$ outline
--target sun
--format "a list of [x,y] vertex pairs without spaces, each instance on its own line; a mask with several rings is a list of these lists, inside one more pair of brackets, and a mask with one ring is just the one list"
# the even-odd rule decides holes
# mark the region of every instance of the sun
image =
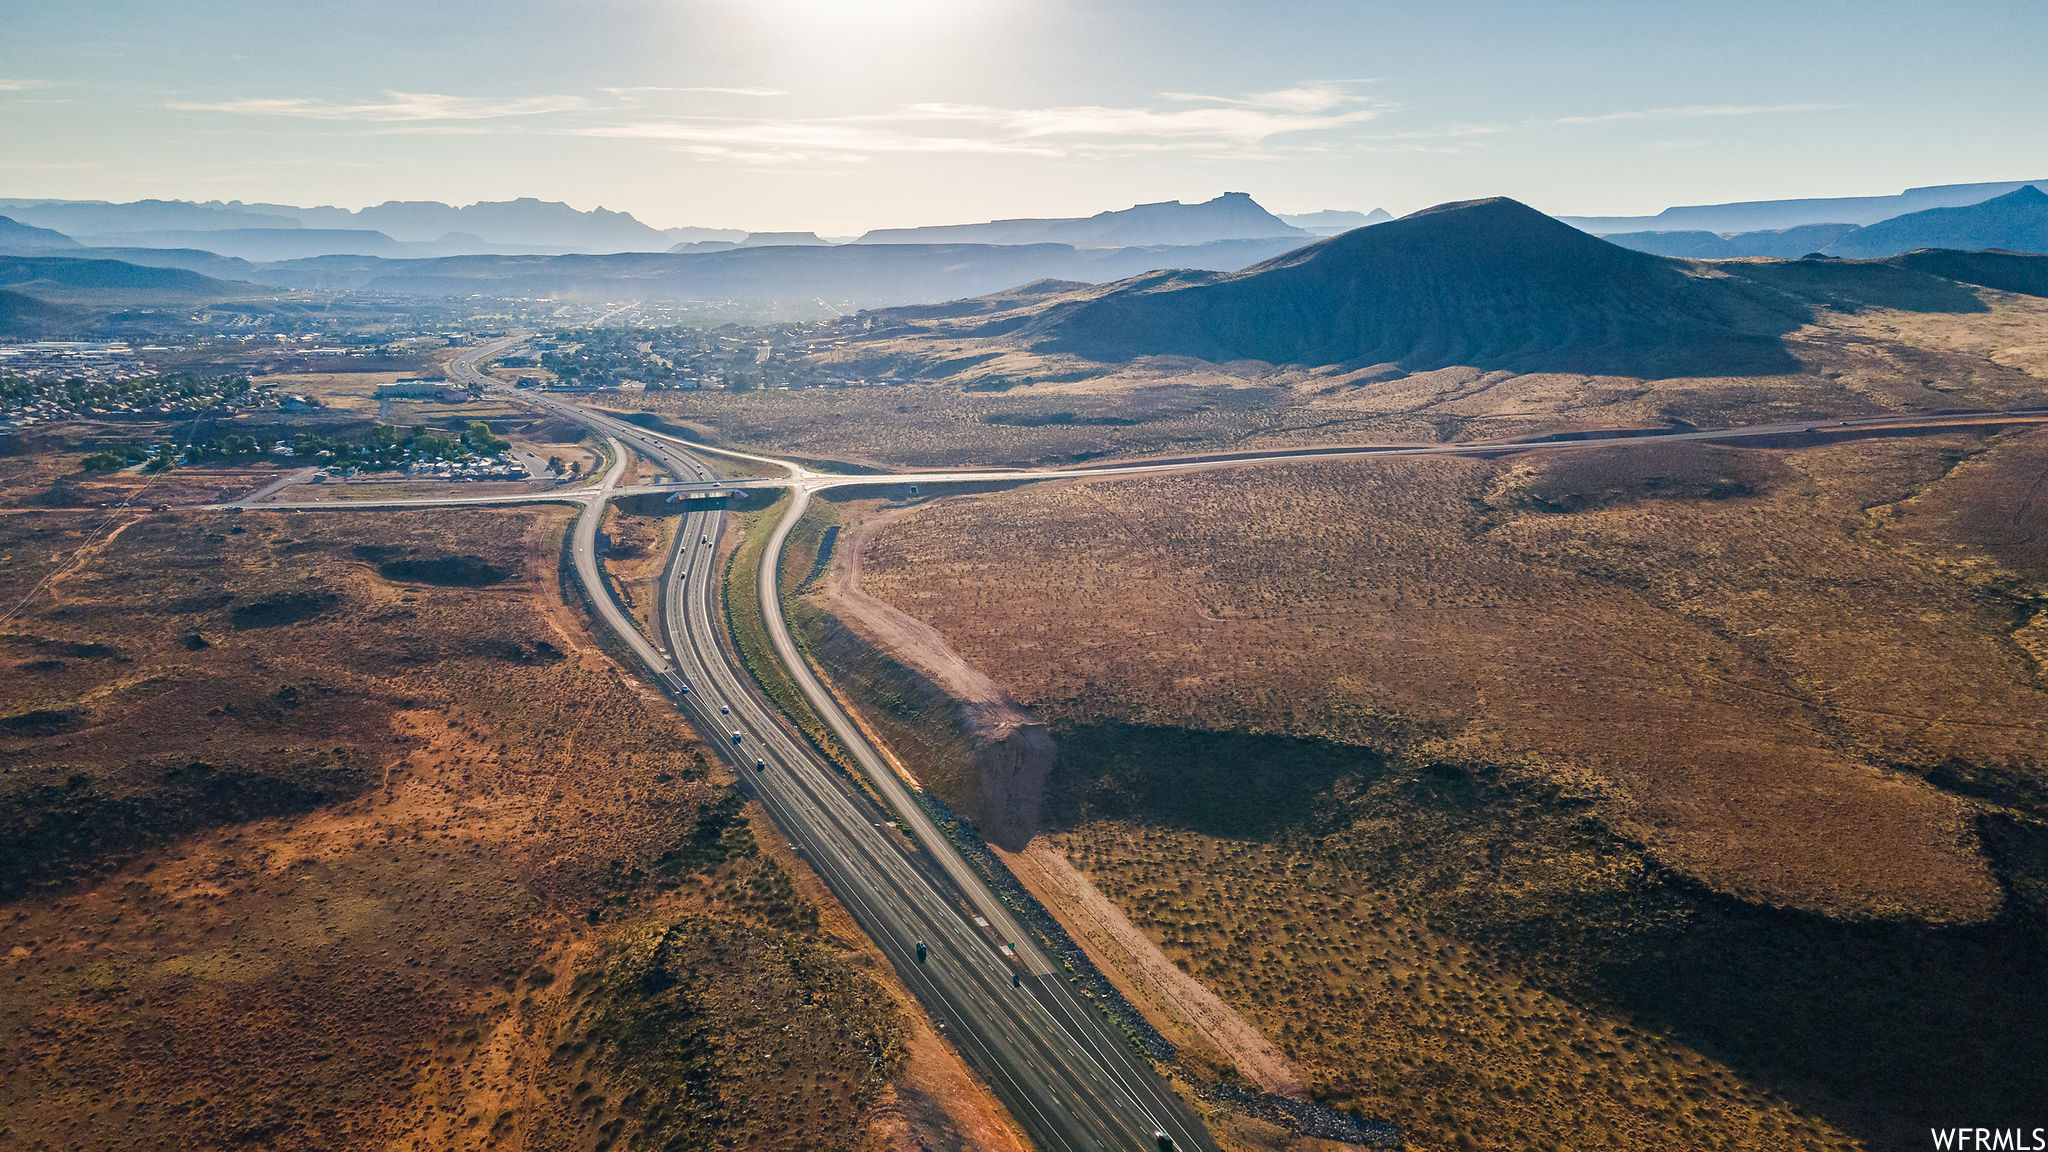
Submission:
[[768,23],[778,33],[806,40],[839,39],[851,46],[887,39],[909,38],[921,41],[965,31],[986,15],[995,4],[973,0],[760,0],[752,6],[758,19]]

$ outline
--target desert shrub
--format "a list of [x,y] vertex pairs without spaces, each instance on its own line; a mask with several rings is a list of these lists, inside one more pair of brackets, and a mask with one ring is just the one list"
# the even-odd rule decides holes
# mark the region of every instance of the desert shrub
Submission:
[[[561,1060],[587,1049],[584,1062],[623,1092],[618,1127],[638,1130],[632,1146],[657,1148],[752,1147],[854,1148],[860,1144],[860,1121],[868,1103],[895,1072],[901,1058],[902,1017],[886,992],[830,950],[798,935],[703,917],[689,917],[636,933],[614,945],[580,990],[577,1042],[559,1050]],[[780,1070],[797,1068],[805,1074],[785,1076]]]
[[1527,505],[1544,511],[1575,512],[1645,500],[1717,500],[1762,495],[1789,470],[1760,452],[1687,443],[1663,446],[1564,452],[1545,457],[1532,474],[1522,497]]
[[476,555],[458,555],[421,559],[396,559],[379,563],[379,574],[392,581],[455,587],[484,587],[501,582],[513,574],[510,569],[491,564]]
[[340,596],[324,592],[295,591],[276,594],[235,608],[230,615],[236,630],[249,630],[282,626],[309,620],[322,615],[340,602]]

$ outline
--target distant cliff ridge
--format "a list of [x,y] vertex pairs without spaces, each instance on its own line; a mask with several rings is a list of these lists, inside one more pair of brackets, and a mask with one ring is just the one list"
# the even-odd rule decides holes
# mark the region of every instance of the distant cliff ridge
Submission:
[[1269,213],[1246,193],[1227,193],[1197,205],[1167,201],[1079,218],[1013,219],[982,223],[869,231],[855,242],[862,244],[926,244],[933,243],[1018,244],[1056,243],[1084,247],[1114,247],[1199,244],[1221,240],[1289,237],[1310,238],[1310,234]]
[[1897,195],[1879,196],[1790,199],[1670,207],[1653,216],[1620,217],[1560,216],[1562,221],[1598,235],[1647,231],[1704,231],[1718,233],[1778,230],[1819,223],[1868,225],[1903,214],[1935,208],[1966,206],[2001,196],[2027,184],[2045,185],[2048,179],[1915,187]]
[[1604,236],[1608,241],[1644,252],[1694,259],[1723,259],[1753,257],[1795,258],[1813,253],[1860,259],[1881,258],[1925,248],[1971,251],[1991,249],[2035,253],[2048,252],[2048,193],[2034,185],[2022,185],[2009,192],[1971,205],[1927,209],[1893,217],[1860,228],[1851,224],[1816,224],[1779,230],[1727,233],[1691,231],[1617,233]]

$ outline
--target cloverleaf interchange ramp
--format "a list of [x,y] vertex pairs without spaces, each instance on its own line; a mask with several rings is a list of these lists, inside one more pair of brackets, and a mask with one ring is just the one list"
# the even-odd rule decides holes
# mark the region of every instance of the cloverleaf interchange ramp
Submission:
[[[551,501],[582,506],[570,543],[576,570],[594,610],[698,729],[734,762],[740,779],[836,894],[1039,1147],[1076,1149],[1152,1147],[1162,1131],[1180,1147],[1215,1147],[1198,1122],[1096,1008],[1077,994],[957,852],[801,658],[782,618],[775,580],[784,543],[814,493],[834,487],[1100,478],[1375,455],[1493,454],[1699,439],[1802,443],[1939,428],[2039,422],[2048,414],[2026,411],[1869,419],[1679,432],[1648,430],[1578,440],[1446,445],[1369,445],[1037,471],[961,471],[849,476],[821,473],[767,457],[744,457],[786,473],[775,479],[713,481],[696,454],[743,454],[690,443],[552,397],[502,391],[501,395],[580,421],[608,439],[613,460],[596,486],[527,496],[237,505],[252,508],[368,509]],[[787,488],[793,496],[767,545],[758,592],[776,655],[887,807],[873,803],[792,733],[722,644],[713,589],[727,512],[706,498],[743,488]],[[666,655],[613,602],[594,556],[597,529],[609,498],[629,493],[668,493],[685,503],[675,551],[664,577],[656,628]],[[629,449],[671,473],[669,483],[620,488]],[[450,364],[457,376],[481,382],[474,363],[516,342],[516,337],[467,352]]]

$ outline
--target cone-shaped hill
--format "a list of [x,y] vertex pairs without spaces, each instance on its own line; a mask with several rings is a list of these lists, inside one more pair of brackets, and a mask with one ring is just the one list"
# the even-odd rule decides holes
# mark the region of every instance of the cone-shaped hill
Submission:
[[1806,318],[1781,295],[1717,269],[1624,249],[1563,224],[1512,200],[1500,198],[1445,205],[1323,240],[1236,273],[1158,273],[1052,304],[1017,333],[1038,349],[1116,362],[1146,355],[1185,355],[1215,362],[1249,360],[1308,365],[1396,363],[1413,371],[1457,364],[1525,371],[1588,371],[1644,377],[1773,373],[1797,370],[1779,338]]

